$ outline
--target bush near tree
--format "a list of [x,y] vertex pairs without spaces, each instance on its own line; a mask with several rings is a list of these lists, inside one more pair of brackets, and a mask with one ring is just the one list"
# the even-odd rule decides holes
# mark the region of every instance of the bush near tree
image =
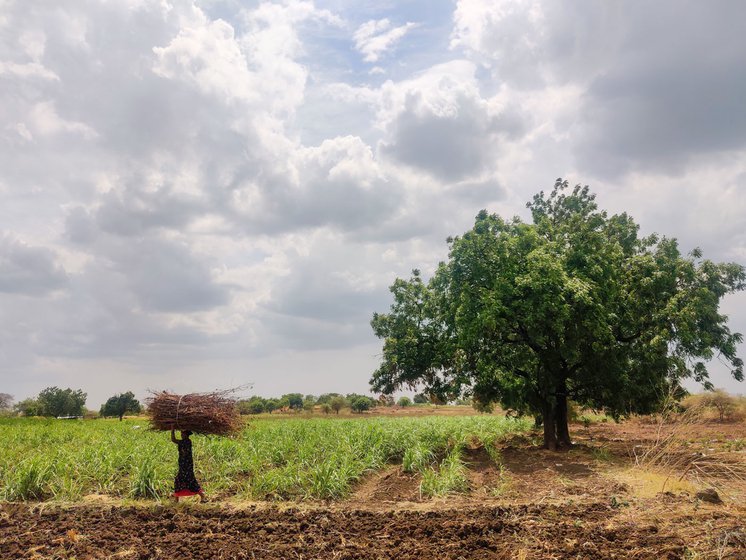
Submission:
[[398,406],[403,407],[408,407],[412,405],[412,402],[410,398],[405,396],[403,396],[398,399],[397,404]]
[[505,409],[536,416],[544,425],[544,446],[549,449],[570,445],[567,402],[570,398],[583,407],[604,411],[613,416],[651,412],[688,377],[712,389],[705,363],[717,354],[736,380],[743,380],[743,361],[735,354],[742,335],[730,331],[726,317],[718,312],[722,296],[744,289],[746,274],[742,265],[704,260],[698,248],[684,257],[675,239],[652,235],[641,238],[638,225],[625,213],[610,216],[599,208],[587,186],[571,188],[560,178],[549,195],[539,192],[529,204],[531,223],[480,211],[471,230],[459,237],[450,238],[448,260],[440,264],[433,277],[426,282],[416,269],[408,280],[397,279],[391,287],[393,302],[389,313],[374,314],[371,324],[376,335],[383,340],[383,360],[370,381],[375,392],[393,393],[403,387],[424,387],[426,392],[448,401],[466,394],[483,403],[498,402]]
[[31,398],[27,398],[17,403],[13,406],[13,410],[18,414],[22,416],[30,417],[35,416],[41,416],[41,409],[39,403],[37,399]]

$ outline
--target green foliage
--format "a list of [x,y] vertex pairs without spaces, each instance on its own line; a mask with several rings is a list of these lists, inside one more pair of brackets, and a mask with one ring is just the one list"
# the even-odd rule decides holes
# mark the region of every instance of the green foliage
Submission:
[[28,398],[15,404],[13,408],[18,414],[28,417],[37,416],[41,416],[41,409],[38,401],[32,398]]
[[332,399],[336,397],[339,397],[344,396],[337,393],[327,393],[320,395],[317,400],[317,404],[321,405],[326,404],[330,404]]
[[417,393],[413,398],[413,402],[416,404],[425,404],[429,403],[429,399],[426,395],[422,393]]
[[364,397],[357,397],[351,401],[350,406],[352,411],[356,413],[360,413],[364,412],[368,410],[372,407],[371,401],[372,399],[362,396]]
[[405,449],[402,459],[402,469],[406,472],[421,472],[434,461],[435,455],[432,449],[425,442],[421,442]]
[[315,396],[311,395],[306,395],[303,401],[303,409],[308,412],[312,412],[313,411],[316,404],[316,400]]
[[130,496],[134,498],[158,498],[162,491],[163,481],[159,480],[153,460],[150,456],[144,456],[135,467],[131,481]]
[[330,414],[332,410],[332,408],[330,404],[328,403],[324,403],[320,405],[320,407],[321,411],[325,414]]
[[333,397],[330,402],[331,409],[337,414],[347,405],[346,399],[340,395],[339,396]]
[[253,396],[247,400],[241,400],[236,404],[240,414],[245,415],[253,415],[260,414],[267,411],[267,401],[259,396]]
[[663,398],[689,377],[710,388],[705,362],[718,354],[736,379],[743,380],[743,361],[735,355],[742,335],[731,332],[718,308],[722,296],[744,288],[745,269],[736,263],[718,264],[701,258],[699,250],[683,257],[675,240],[655,235],[639,238],[637,224],[626,214],[610,216],[599,209],[587,186],[569,189],[567,182],[558,180],[551,194],[538,193],[528,205],[532,215],[532,224],[480,212],[471,231],[449,240],[449,257],[426,283],[416,269],[409,280],[397,279],[391,287],[393,302],[389,314],[374,314],[371,324],[375,334],[383,340],[383,361],[370,380],[373,391],[391,393],[403,387],[424,387],[426,393],[447,402],[467,393],[480,402],[499,402],[503,408],[543,417],[546,447],[569,442],[567,399],[572,399],[583,407],[606,411],[613,416],[652,412]]
[[303,407],[303,395],[299,393],[290,393],[282,396],[280,400],[288,404],[285,405],[294,410],[301,410]]
[[22,461],[15,468],[4,485],[0,494],[4,500],[13,501],[41,500],[49,496],[49,482],[54,474],[54,469],[50,461],[44,457],[33,457]]
[[466,475],[466,470],[461,457],[461,449],[457,447],[452,450],[440,464],[438,469],[431,468],[426,470],[422,473],[422,479],[420,487],[420,491],[423,496],[443,496],[451,493],[462,492],[468,490],[468,481]]
[[39,406],[38,414],[44,416],[82,416],[87,394],[80,390],[73,390],[69,388],[63,390],[57,387],[48,387],[41,391],[36,399]]
[[130,413],[137,414],[141,412],[142,408],[139,402],[131,391],[116,395],[109,398],[100,410],[101,417],[118,417],[121,421],[125,414]]
[[397,404],[398,406],[403,407],[408,407],[412,405],[412,401],[409,397],[403,396],[398,399]]

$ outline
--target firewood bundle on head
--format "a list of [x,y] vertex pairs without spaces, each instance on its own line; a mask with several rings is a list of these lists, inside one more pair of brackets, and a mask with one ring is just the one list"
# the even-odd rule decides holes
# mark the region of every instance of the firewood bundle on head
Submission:
[[218,435],[224,436],[233,434],[241,430],[243,426],[236,404],[235,399],[229,396],[231,392],[198,393],[179,395],[164,391],[152,393],[152,397],[147,399],[151,428],[155,430],[188,430],[196,433]]

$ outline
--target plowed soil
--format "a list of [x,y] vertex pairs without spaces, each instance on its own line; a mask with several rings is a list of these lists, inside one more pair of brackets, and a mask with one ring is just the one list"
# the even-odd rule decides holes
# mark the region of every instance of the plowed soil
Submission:
[[91,559],[114,558],[142,559],[157,558],[248,558],[267,559],[311,558],[379,559],[442,558],[581,558],[596,559],[619,558],[683,558],[685,543],[681,537],[660,530],[653,525],[609,524],[617,515],[608,505],[596,503],[570,506],[545,505],[432,511],[352,511],[325,509],[281,509],[269,508],[235,510],[208,508],[94,508],[86,507],[33,511],[27,507],[3,508],[4,518],[0,527],[0,557],[5,558],[62,558]]

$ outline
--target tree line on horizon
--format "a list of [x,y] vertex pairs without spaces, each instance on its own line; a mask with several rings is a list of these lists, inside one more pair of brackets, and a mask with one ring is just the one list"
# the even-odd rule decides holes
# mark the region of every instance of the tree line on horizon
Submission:
[[[378,399],[368,396],[355,393],[326,393],[319,396],[296,393],[287,393],[278,398],[266,398],[256,395],[246,399],[239,399],[236,404],[241,414],[251,414],[272,413],[279,410],[296,412],[313,410],[318,407],[322,412],[338,414],[342,409],[349,408],[354,412],[361,413],[377,406],[407,406],[431,402],[430,398],[422,394],[415,395],[413,400],[405,396],[395,401],[393,397],[381,395]],[[46,387],[35,397],[24,399],[14,404],[13,396],[7,393],[0,393],[0,412],[13,413],[20,416],[61,417],[79,417],[94,414],[85,407],[87,394],[80,389],[63,388],[55,387]],[[138,414],[143,412],[143,407],[131,390],[113,395],[103,404],[98,412],[99,417],[117,417],[121,420],[126,414]]]

